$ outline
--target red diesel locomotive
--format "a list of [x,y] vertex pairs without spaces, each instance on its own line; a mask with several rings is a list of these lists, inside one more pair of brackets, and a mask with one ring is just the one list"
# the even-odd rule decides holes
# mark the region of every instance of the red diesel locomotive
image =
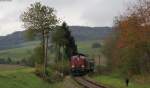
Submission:
[[75,76],[83,75],[89,72],[94,70],[94,61],[92,61],[88,60],[86,56],[83,54],[76,54],[78,55],[74,55],[71,57],[70,64],[71,70],[71,74]]

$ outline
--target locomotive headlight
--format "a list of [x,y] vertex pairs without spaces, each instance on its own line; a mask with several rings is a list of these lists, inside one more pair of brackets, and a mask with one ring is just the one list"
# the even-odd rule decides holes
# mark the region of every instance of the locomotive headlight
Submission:
[[73,65],[70,67],[74,68],[76,66]]
[[82,65],[80,66],[83,68],[86,66]]

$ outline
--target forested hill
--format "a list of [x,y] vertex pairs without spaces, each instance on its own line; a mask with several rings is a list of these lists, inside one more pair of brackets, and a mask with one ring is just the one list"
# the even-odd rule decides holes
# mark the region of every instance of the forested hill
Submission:
[[[71,26],[70,28],[73,35],[77,41],[81,41],[96,40],[101,40],[108,36],[112,31],[112,28],[110,27],[94,27],[78,26]],[[18,31],[20,32],[15,32],[6,36],[0,36],[0,50],[4,49],[11,48],[15,47],[22,43],[28,42],[24,35],[24,31]]]
[[101,40],[108,36],[112,31],[112,28],[108,27],[89,27],[77,26],[73,26],[69,28],[71,29],[73,35],[77,41],[81,41],[92,40]]

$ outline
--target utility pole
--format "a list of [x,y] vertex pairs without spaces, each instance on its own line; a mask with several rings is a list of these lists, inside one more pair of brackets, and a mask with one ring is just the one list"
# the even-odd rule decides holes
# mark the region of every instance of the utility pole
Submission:
[[98,55],[99,61],[99,65],[101,64],[100,61],[101,63],[100,56],[101,55]]

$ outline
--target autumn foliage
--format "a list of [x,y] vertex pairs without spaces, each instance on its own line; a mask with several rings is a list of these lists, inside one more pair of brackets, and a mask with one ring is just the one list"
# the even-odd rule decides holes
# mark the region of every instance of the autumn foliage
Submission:
[[[116,36],[114,38],[116,39],[109,39],[109,43],[107,42],[108,44],[106,44],[107,48],[107,56],[109,56],[109,63],[112,67],[113,70],[118,70],[126,74],[132,75],[135,74],[150,73],[150,1],[148,0],[138,0],[135,4],[128,8],[124,14],[124,15],[119,16],[115,21]],[[110,44],[111,41],[111,46]],[[109,45],[109,49],[108,47]]]

